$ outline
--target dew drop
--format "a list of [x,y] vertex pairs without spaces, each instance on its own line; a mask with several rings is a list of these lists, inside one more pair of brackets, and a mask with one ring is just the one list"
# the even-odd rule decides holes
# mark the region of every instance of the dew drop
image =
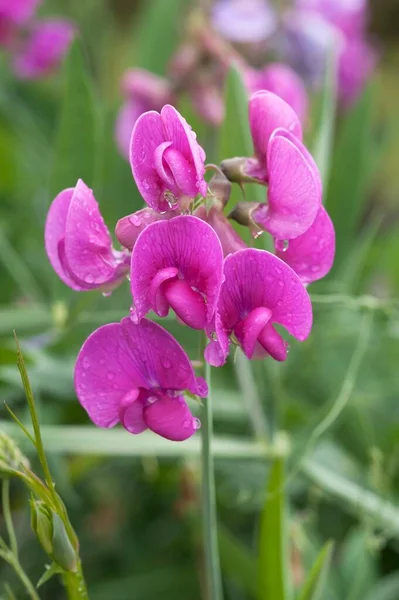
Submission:
[[199,418],[194,418],[193,421],[193,425],[195,430],[199,430],[201,427],[201,423]]
[[162,366],[166,369],[170,369],[172,365],[171,361],[167,358],[165,357],[161,357],[161,362]]
[[157,396],[153,395],[154,396],[150,396],[146,399],[146,403],[149,405],[153,404],[158,401],[158,400]]
[[264,231],[260,229],[257,229],[251,232],[252,234],[253,239],[257,239],[262,235],[264,234]]
[[107,298],[111,296],[112,295],[112,291],[106,291],[108,292],[103,292],[102,295],[103,297]]
[[85,357],[83,360],[82,365],[83,363],[83,368],[88,369],[90,366],[90,362],[89,358]]
[[89,284],[93,284],[95,279],[93,274],[90,273],[86,275],[85,282]]
[[311,268],[311,272],[315,273],[319,271],[320,269],[320,265],[313,265]]
[[112,371],[108,371],[107,375],[107,379],[110,381],[112,381],[115,377],[115,373]]
[[289,241],[287,240],[276,239],[275,242],[275,246],[276,250],[281,251],[279,252],[284,252],[288,249],[289,245]]

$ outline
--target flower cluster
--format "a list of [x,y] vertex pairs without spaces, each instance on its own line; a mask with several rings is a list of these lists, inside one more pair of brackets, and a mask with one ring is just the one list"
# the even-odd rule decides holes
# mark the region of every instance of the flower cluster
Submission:
[[57,67],[68,49],[75,32],[74,26],[68,21],[61,19],[39,19],[35,16],[41,0],[0,0],[0,44],[12,57],[13,70],[18,77],[24,79],[36,79],[46,75]]
[[[312,308],[306,285],[326,275],[332,265],[335,247],[334,228],[322,204],[322,188],[317,166],[301,141],[302,130],[299,118],[289,105],[273,93],[264,91],[253,95],[249,102],[249,122],[254,144],[254,157],[226,159],[219,168],[208,183],[205,179],[205,153],[185,119],[170,105],[142,114],[137,120],[130,139],[129,154],[133,176],[147,207],[118,221],[115,232],[123,250],[115,250],[91,190],[80,180],[73,189],[64,190],[54,199],[48,214],[45,230],[45,245],[50,262],[64,283],[79,291],[98,289],[108,292],[128,278],[133,302],[129,315],[120,322],[102,326],[89,337],[80,351],[75,368],[75,385],[78,398],[94,423],[101,427],[111,427],[120,422],[127,431],[136,434],[149,429],[166,438],[178,441],[187,439],[199,428],[199,421],[191,415],[184,393],[206,397],[207,385],[200,377],[196,377],[190,360],[176,340],[158,324],[148,319],[151,312],[160,320],[172,310],[180,324],[202,332],[208,340],[204,358],[213,366],[223,366],[232,346],[240,346],[248,359],[267,357],[283,362],[287,357],[288,345],[277,325],[301,342],[308,337],[312,326]],[[265,201],[241,203],[235,209],[253,232],[263,230],[273,237],[277,253],[247,247],[224,212],[230,193],[231,181],[252,182],[265,187]]]

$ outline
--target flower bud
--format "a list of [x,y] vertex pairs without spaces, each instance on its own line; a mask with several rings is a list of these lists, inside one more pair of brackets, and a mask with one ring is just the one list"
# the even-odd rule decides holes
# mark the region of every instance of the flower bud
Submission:
[[213,200],[216,207],[221,210],[226,206],[230,198],[231,188],[231,183],[223,173],[216,173],[212,178],[209,183],[208,187]]
[[8,475],[20,470],[24,467],[29,467],[29,460],[22,454],[13,440],[3,432],[0,432],[0,474]]
[[52,557],[64,570],[69,571],[76,572],[77,568],[77,555],[68,536],[65,526],[61,518],[57,513],[53,513],[53,535],[52,542],[53,544]]
[[254,227],[254,222],[252,216],[253,211],[259,206],[259,203],[253,202],[238,202],[234,208],[227,217],[242,225],[248,227]]
[[245,157],[234,157],[222,161],[220,165],[221,169],[229,181],[239,183],[249,182],[250,183],[259,183],[258,179],[253,177],[249,174],[256,165],[256,159]]
[[44,550],[48,555],[52,554],[53,521],[51,511],[46,504],[42,501],[32,498],[30,502],[31,506],[31,526]]

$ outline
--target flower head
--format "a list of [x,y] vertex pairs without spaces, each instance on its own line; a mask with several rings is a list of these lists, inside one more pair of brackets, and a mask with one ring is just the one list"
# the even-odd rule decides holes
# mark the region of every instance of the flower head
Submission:
[[272,92],[284,100],[295,112],[302,123],[306,120],[308,104],[306,89],[302,80],[292,68],[282,63],[273,63],[268,65],[262,70],[249,69],[246,73],[246,82],[251,94],[258,91],[265,90]]
[[269,3],[264,0],[217,0],[214,4],[212,14],[212,24],[217,31],[227,39],[235,42],[250,43],[260,42],[266,39],[273,33],[276,28],[277,22],[275,13]]
[[133,128],[135,123],[140,115],[147,111],[154,110],[160,110],[163,105],[173,101],[172,91],[167,80],[161,77],[143,69],[129,69],[123,76],[121,85],[123,94],[125,101],[117,117],[115,128],[115,136],[117,145],[122,155],[129,159],[129,154],[130,142]]
[[132,252],[131,271],[131,290],[135,306],[134,319],[139,322],[151,309],[161,316],[167,316],[170,307],[174,310],[179,319],[194,329],[202,329],[212,320],[222,280],[223,255],[220,241],[211,226],[195,216],[178,216],[168,221],[158,221],[145,228],[137,240]]
[[222,286],[215,316],[215,331],[218,341],[212,341],[206,349],[205,356],[208,362],[215,366],[223,365],[229,352],[230,336],[234,335],[248,359],[270,355],[279,362],[287,358],[287,344],[274,327],[275,323],[282,325],[293,336],[302,342],[309,335],[312,325],[312,310],[310,298],[303,284],[293,270],[277,257],[265,251],[248,248],[232,254],[225,259],[224,268],[225,279]]
[[142,114],[137,120],[133,130],[130,148],[130,161],[134,178],[141,194],[148,205],[156,211],[163,212],[179,205],[184,209],[190,201],[199,194],[206,196],[207,185],[204,178],[205,168],[204,164],[205,154],[202,148],[197,142],[195,134],[185,120],[174,107],[167,105],[162,108],[161,112],[151,111]]
[[117,252],[113,249],[110,235],[102,217],[92,191],[86,185],[82,180],[78,180],[75,188],[68,188],[59,193],[52,203],[48,213],[45,228],[45,248],[51,264],[57,274],[64,283],[73,289],[79,291],[91,290],[103,286],[112,286],[122,279],[127,270],[126,257],[123,253]]
[[44,76],[57,67],[66,53],[70,45],[75,33],[75,28],[70,22],[63,20],[48,20],[36,22],[33,26],[26,41],[21,45],[14,58],[14,69],[19,78],[32,79]]
[[277,243],[276,254],[290,266],[297,274],[303,283],[307,284],[322,278],[330,271],[333,263],[335,252],[335,233],[333,224],[325,208],[321,206],[312,225],[305,233],[289,242],[288,247],[283,250],[278,248]]
[[169,333],[156,323],[143,319],[140,324],[134,324],[129,317],[120,322],[105,325],[96,330],[86,341],[79,353],[75,368],[75,388],[79,400],[93,422],[99,427],[110,428],[120,422],[129,433],[138,434],[148,428],[166,438],[175,441],[182,441],[192,436],[199,427],[199,423],[191,414],[183,395],[185,390],[205,398],[207,391],[206,382],[196,377],[189,359],[183,349]]

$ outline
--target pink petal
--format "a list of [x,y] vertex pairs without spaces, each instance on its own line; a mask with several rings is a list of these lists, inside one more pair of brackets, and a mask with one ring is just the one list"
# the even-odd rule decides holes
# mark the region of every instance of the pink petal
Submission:
[[51,71],[58,66],[68,49],[75,34],[75,27],[69,22],[62,20],[48,20],[46,21],[37,21],[30,35],[30,36],[15,57],[14,62],[14,70],[19,77],[29,79],[45,76]]
[[22,25],[32,18],[36,9],[42,0],[0,0],[0,21],[4,18],[13,23],[18,25]]
[[266,91],[261,91],[252,95],[249,101],[249,121],[255,152],[266,179],[268,167],[266,163],[267,159],[267,152],[270,138],[274,130],[278,128],[284,128],[301,140],[302,138],[302,128],[299,118],[291,107],[287,103],[274,93]]
[[119,411],[120,420],[124,428],[132,434],[138,434],[147,429],[147,426],[144,419],[144,400],[138,389],[134,389],[133,391],[128,393],[120,402]]
[[303,234],[312,225],[321,204],[322,190],[321,178],[317,166],[312,157],[303,144],[294,136],[286,130],[278,129],[272,135],[269,143],[267,156],[269,173],[268,205],[257,209],[253,214],[254,221],[278,239],[287,240],[295,238]]
[[77,291],[81,291],[87,288],[84,285],[80,284],[74,279],[70,275],[68,268],[60,253],[60,245],[63,245],[65,236],[68,213],[71,202],[74,192],[74,188],[68,188],[59,193],[53,201],[50,207],[47,217],[45,227],[45,249],[50,262],[54,270],[62,281],[71,288]]
[[130,250],[132,249],[139,235],[147,226],[156,221],[163,220],[168,220],[178,215],[178,211],[169,211],[162,215],[147,207],[123,218],[118,221],[115,230],[115,234],[121,245]]
[[309,229],[302,235],[290,241],[288,247],[285,251],[276,251],[277,256],[286,262],[298,275],[303,283],[310,283],[324,277],[330,270],[333,264],[335,251],[335,233],[333,224],[325,208],[321,206],[313,223]]
[[272,316],[272,313],[270,309],[263,307],[258,307],[249,313],[243,320],[239,322],[235,328],[235,334],[243,349],[245,354],[249,359],[252,358],[259,335],[270,320]]
[[199,421],[193,417],[185,401],[182,397],[174,397],[164,396],[154,402],[147,405],[144,409],[144,420],[149,429],[167,439],[174,441],[183,441],[192,436],[199,427]]
[[136,309],[136,318],[139,320],[152,308],[150,294],[152,283],[159,271],[172,267],[178,268],[179,276],[183,279],[206,299],[207,315],[208,322],[212,319],[221,284],[223,260],[221,245],[213,229],[202,220],[192,216],[179,216],[168,221],[162,221],[151,224],[141,233],[133,249],[131,267],[131,289]]
[[220,241],[222,247],[223,253],[225,257],[232,253],[247,247],[245,243],[234,229],[229,221],[221,210],[218,210],[215,206],[207,210],[203,204],[196,210],[194,214],[208,223],[215,231]]
[[193,393],[204,397],[207,393],[207,388],[202,379],[196,377],[190,361],[184,350],[171,334],[154,322],[144,319],[138,324],[134,324],[130,318],[125,318],[120,322],[128,347],[129,359],[135,371],[139,371],[146,382],[146,389],[159,388],[170,390],[187,390]]
[[70,203],[66,226],[65,239],[65,255],[70,271],[77,280],[88,286],[100,286],[110,281],[115,277],[118,266],[118,261],[114,255],[112,247],[112,240],[100,212],[92,191],[87,187],[83,181],[79,180],[76,186]]
[[125,158],[129,159],[129,151],[131,138],[134,125],[139,117],[147,108],[146,106],[142,106],[139,102],[132,100],[128,100],[122,106],[118,114],[115,125],[115,140],[119,151]]
[[145,387],[147,382],[140,371],[132,361],[130,355],[130,350],[122,326],[116,322],[102,326],[90,335],[80,350],[75,367],[75,388],[78,399],[87,412],[91,420],[99,427],[113,427],[120,419],[119,411],[123,398],[141,386]]

